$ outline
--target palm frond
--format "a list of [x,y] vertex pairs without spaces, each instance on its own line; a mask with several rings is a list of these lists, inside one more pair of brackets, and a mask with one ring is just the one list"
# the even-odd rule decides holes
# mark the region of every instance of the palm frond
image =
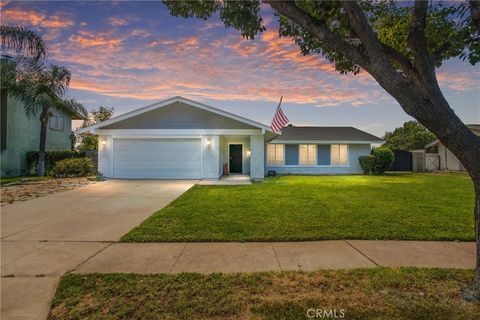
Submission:
[[76,120],[83,120],[88,119],[89,116],[88,112],[84,106],[79,102],[75,99],[72,98],[70,99],[61,100],[57,101],[56,107],[68,113],[72,114],[73,118]]
[[2,26],[0,28],[0,34],[2,50],[13,52],[17,54],[23,54],[35,59],[36,60],[44,60],[48,53],[48,46],[36,32],[20,27]]

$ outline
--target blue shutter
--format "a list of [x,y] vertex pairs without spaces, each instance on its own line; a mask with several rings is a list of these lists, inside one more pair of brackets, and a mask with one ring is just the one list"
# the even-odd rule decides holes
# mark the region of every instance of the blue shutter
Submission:
[[298,165],[298,145],[296,144],[289,144],[285,145],[285,165]]
[[317,161],[318,165],[330,165],[330,145],[318,145],[317,148]]

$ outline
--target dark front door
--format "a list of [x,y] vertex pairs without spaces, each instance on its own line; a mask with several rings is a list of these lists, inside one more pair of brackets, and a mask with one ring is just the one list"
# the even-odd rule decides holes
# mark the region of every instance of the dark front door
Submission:
[[232,173],[242,173],[242,160],[243,146],[240,144],[230,144],[229,147],[229,172]]

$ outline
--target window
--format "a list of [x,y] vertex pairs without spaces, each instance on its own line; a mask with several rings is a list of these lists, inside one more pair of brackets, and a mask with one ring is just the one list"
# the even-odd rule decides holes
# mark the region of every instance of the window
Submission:
[[347,145],[337,145],[333,144],[335,145],[331,145],[331,165],[347,165],[348,163],[348,149]]
[[50,117],[50,127],[51,129],[63,131],[64,129],[64,117],[59,115],[54,115]]
[[284,145],[282,144],[268,144],[267,151],[267,164],[270,165],[283,165],[284,159]]
[[300,165],[316,165],[316,145],[310,144],[301,144],[300,146],[299,144],[300,152],[300,157],[299,161]]

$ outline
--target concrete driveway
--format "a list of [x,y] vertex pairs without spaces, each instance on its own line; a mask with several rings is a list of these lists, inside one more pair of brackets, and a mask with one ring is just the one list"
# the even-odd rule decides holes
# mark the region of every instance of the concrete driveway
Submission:
[[121,238],[125,234],[152,214],[165,206],[194,185],[197,181],[179,181],[111,180],[79,188],[1,207],[1,272],[2,276],[1,289],[1,319],[44,319],[48,313],[49,302],[53,295],[60,276],[69,271],[74,269]]

